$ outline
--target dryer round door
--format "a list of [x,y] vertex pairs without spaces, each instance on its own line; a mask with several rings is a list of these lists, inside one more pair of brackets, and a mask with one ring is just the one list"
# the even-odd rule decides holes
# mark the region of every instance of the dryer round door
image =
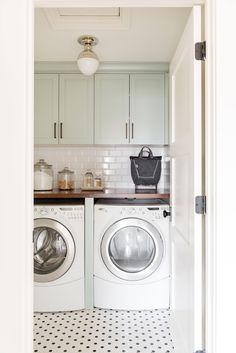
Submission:
[[107,229],[101,241],[101,255],[104,262],[109,271],[119,278],[129,281],[141,280],[149,276],[158,269],[162,261],[164,253],[164,244],[161,235],[155,226],[144,220],[136,218],[126,218],[116,222]]
[[44,218],[34,219],[34,230],[33,234],[34,242],[34,278],[35,282],[50,282],[59,278],[65,274],[71,266],[73,262],[75,254],[75,246],[73,238],[68,229],[62,224],[56,220]]

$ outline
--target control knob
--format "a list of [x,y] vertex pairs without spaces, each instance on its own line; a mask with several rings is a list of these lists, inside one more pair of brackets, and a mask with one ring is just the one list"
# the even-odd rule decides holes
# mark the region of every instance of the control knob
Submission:
[[48,211],[45,209],[41,209],[40,212],[41,215],[43,216],[48,214]]

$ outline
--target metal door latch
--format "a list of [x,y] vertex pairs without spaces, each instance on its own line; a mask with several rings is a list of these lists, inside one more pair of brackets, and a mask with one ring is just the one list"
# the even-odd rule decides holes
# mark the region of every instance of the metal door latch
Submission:
[[169,216],[171,216],[171,212],[169,212],[165,210],[163,212],[163,217],[165,218]]

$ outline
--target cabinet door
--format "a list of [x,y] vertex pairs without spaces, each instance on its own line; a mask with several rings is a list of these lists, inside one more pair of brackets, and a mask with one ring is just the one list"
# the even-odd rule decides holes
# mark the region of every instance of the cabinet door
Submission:
[[58,143],[58,135],[57,131],[58,125],[58,74],[35,74],[34,102],[34,128],[35,144],[54,144]]
[[130,77],[130,142],[133,144],[165,144],[165,74],[163,73],[157,74],[131,74]]
[[93,77],[87,77],[81,74],[60,74],[60,99],[59,122],[59,144],[92,144],[93,142],[93,92]]
[[95,144],[125,144],[129,143],[129,74],[97,74],[95,77]]

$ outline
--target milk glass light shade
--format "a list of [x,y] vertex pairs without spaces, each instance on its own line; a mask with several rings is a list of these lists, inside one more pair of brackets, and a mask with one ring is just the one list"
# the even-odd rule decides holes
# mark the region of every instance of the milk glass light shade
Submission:
[[91,50],[87,50],[85,49],[79,56],[77,60],[77,64],[81,72],[85,75],[90,75],[94,74],[97,70],[99,65],[99,61],[97,55]]
[[96,54],[92,51],[92,46],[97,44],[98,40],[94,37],[88,36],[83,36],[78,39],[79,43],[83,45],[85,47],[78,57],[77,62],[79,69],[84,75],[93,75],[96,71],[98,68],[99,64],[99,60]]

